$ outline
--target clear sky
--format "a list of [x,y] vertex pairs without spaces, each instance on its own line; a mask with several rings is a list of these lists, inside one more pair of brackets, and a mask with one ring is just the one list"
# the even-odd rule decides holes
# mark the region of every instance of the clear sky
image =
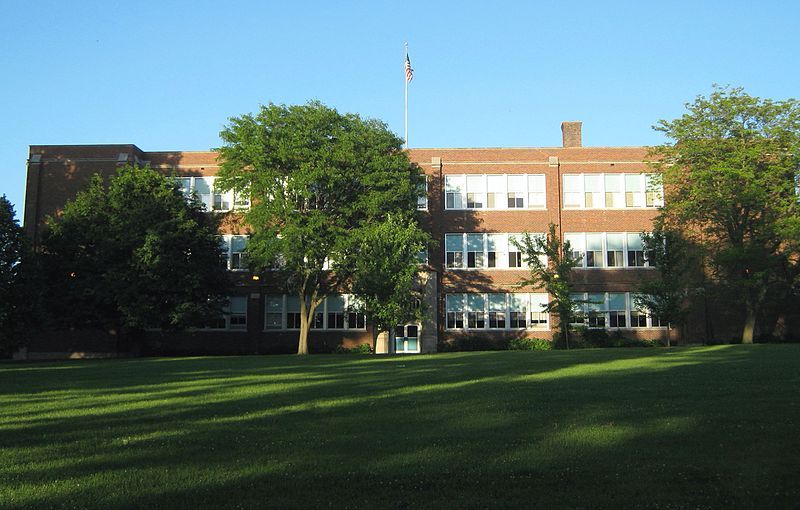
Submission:
[[415,77],[410,86],[409,135],[411,147],[559,146],[561,142],[560,123],[565,120],[583,120],[583,143],[589,146],[653,145],[664,140],[650,127],[660,119],[680,116],[684,103],[711,91],[712,83],[742,86],[752,95],[782,99],[799,96],[800,2],[776,1],[487,2],[459,1],[272,1],[52,1],[0,0],[0,193],[7,195],[22,217],[27,151],[30,144],[134,143],[144,150],[206,150],[219,145],[218,133],[229,117],[248,113],[269,102],[292,104],[318,99],[338,109],[384,120],[398,135],[403,133],[404,42],[408,42]]

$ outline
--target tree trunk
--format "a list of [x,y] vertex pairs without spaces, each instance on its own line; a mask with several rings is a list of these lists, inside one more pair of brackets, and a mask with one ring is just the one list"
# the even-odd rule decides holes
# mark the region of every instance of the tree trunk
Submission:
[[306,308],[304,303],[302,301],[301,304],[300,317],[301,321],[299,335],[298,348],[297,355],[308,355],[308,340],[310,311]]
[[756,324],[756,314],[754,310],[748,306],[747,313],[742,335],[742,344],[752,344],[753,342],[754,332]]
[[666,339],[666,347],[669,348],[671,347],[671,333],[672,329],[670,323],[667,324]]

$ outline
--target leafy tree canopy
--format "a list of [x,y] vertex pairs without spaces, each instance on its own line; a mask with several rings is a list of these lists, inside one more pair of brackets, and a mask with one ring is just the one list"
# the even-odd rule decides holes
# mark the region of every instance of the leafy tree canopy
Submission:
[[[390,215],[397,221],[414,221],[418,194],[425,180],[416,165],[411,164],[399,138],[380,121],[362,118],[353,114],[342,114],[316,101],[297,106],[265,105],[256,113],[230,119],[230,124],[220,133],[224,144],[219,150],[221,159],[220,185],[252,196],[252,205],[245,219],[254,229],[248,247],[249,264],[255,269],[277,268],[276,274],[285,284],[288,293],[299,297],[301,322],[298,353],[307,353],[308,317],[327,295],[347,287],[356,270],[359,251],[353,248],[369,230],[367,226],[385,221]],[[391,272],[403,270],[396,266]]]
[[184,198],[178,183],[150,169],[127,166],[118,170],[106,188],[99,176],[95,176],[87,188],[66,204],[61,215],[50,219],[42,243],[42,264],[50,290],[49,309],[57,325],[76,327],[105,327],[121,331],[149,327],[176,329],[198,324],[219,312],[229,288],[229,280],[221,262],[223,257],[217,235],[217,219],[204,211],[200,202]]
[[796,229],[799,214],[796,189],[800,159],[800,103],[793,99],[778,101],[749,96],[741,88],[716,88],[709,97],[698,96],[682,117],[671,121],[661,120],[657,126],[673,142],[655,148],[653,152],[663,179],[666,206],[662,209],[661,220],[667,227],[681,229],[694,242],[705,250],[712,276],[742,296],[746,318],[742,338],[744,342],[751,342],[757,319],[768,293],[787,293],[797,268],[796,245],[786,235]]
[[12,349],[15,338],[15,333],[19,332],[21,319],[20,312],[20,289],[19,270],[24,247],[24,233],[15,216],[15,212],[10,201],[3,195],[0,199],[0,353]]

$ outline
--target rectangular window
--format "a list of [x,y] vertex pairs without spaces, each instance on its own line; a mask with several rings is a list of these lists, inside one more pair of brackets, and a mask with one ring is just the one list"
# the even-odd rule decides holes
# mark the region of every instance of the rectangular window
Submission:
[[485,299],[483,294],[467,294],[467,326],[471,329],[485,329]]
[[508,295],[509,307],[509,318],[510,328],[514,329],[517,328],[523,329],[527,327],[527,319],[529,304],[529,294],[515,294],[513,293]]
[[645,255],[642,238],[640,234],[627,234],[627,257],[628,267],[643,267],[648,265]]
[[344,296],[338,295],[333,296],[328,296],[325,301],[325,304],[327,316],[327,329],[345,329],[345,300]]
[[193,179],[193,190],[199,200],[205,207],[207,211],[211,211],[213,208],[212,187],[213,189],[213,177],[197,177]]
[[528,175],[528,208],[545,209],[546,207],[546,198],[545,175]]
[[646,203],[646,207],[663,207],[663,191],[661,183],[661,176],[657,174],[645,174],[645,181]]
[[465,179],[463,175],[445,175],[445,193],[446,209],[463,209],[464,207]]
[[484,187],[484,175],[466,175],[467,197],[467,208],[472,209],[476,209],[483,208],[484,204],[484,196],[485,192]]
[[564,208],[580,208],[584,207],[584,200],[583,179],[583,175],[564,175],[563,178],[564,200]]
[[587,298],[588,300],[587,306],[588,318],[587,316],[588,323],[588,327],[593,328],[606,328],[606,312],[605,297],[604,293],[589,293]]
[[517,246],[515,246],[514,241],[518,238],[510,233],[508,236],[508,268],[518,268],[522,267],[522,255]]
[[362,313],[358,313],[353,311],[349,311],[347,315],[347,329],[366,329],[366,315]]
[[626,293],[608,293],[608,300],[609,328],[626,328]]
[[446,327],[449,329],[464,329],[463,295],[459,294],[448,294],[446,297]]
[[269,295],[265,297],[265,329],[282,329],[283,327],[282,319],[283,305],[283,296],[277,295]]
[[504,234],[487,234],[487,267],[491,268],[500,267],[505,267],[504,263],[507,259],[507,236]]
[[418,191],[417,208],[419,210],[427,210],[428,206],[428,186],[427,177],[425,177],[425,182],[420,184]]
[[624,267],[623,251],[624,235],[617,233],[608,233],[606,236],[606,243],[607,251],[606,253],[607,267]]
[[584,200],[586,208],[601,208],[605,207],[603,176],[602,174],[588,174],[584,176],[584,184],[585,196]]
[[488,294],[489,308],[489,328],[496,329],[506,329],[506,324],[505,316],[506,308],[506,294]]
[[507,196],[507,208],[524,208],[524,197],[526,193],[526,184],[524,175],[508,175],[507,178],[508,187]]
[[548,303],[548,295],[544,293],[536,293],[530,295],[530,328],[547,328],[548,324],[548,313],[544,310]]
[[460,268],[464,267],[463,262],[464,241],[462,234],[446,234],[445,237],[446,265],[447,268]]
[[639,174],[624,174],[626,207],[631,208],[640,208],[646,206],[645,197],[644,182],[643,175]]
[[487,208],[503,208],[505,204],[506,194],[506,175],[487,175]]
[[485,266],[484,261],[484,234],[466,234],[467,242],[467,267],[472,268],[481,268]]
[[400,353],[419,352],[418,338],[419,334],[419,326],[415,324],[410,324],[406,325],[399,325],[395,327],[395,352]]
[[247,329],[247,296],[237,296],[235,297],[231,297],[229,307],[228,320],[230,329],[237,329],[242,330]]
[[234,270],[243,270],[247,268],[245,249],[248,241],[248,236],[238,235],[233,235],[230,239],[230,246],[229,269]]
[[300,313],[300,302],[298,296],[286,296],[287,322],[286,329],[299,329],[301,324]]
[[620,208],[624,207],[624,194],[623,189],[622,174],[605,174],[605,208]]
[[568,243],[571,256],[578,261],[578,267],[585,267],[585,240],[583,234],[564,234],[565,243]]
[[603,267],[603,237],[602,233],[586,233],[586,267],[596,267],[598,268]]

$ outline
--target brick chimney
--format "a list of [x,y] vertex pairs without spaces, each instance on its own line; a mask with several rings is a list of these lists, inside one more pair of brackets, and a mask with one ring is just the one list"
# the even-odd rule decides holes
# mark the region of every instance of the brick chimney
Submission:
[[581,130],[582,122],[578,121],[566,121],[561,123],[563,147],[565,148],[576,147],[582,147],[582,139]]

